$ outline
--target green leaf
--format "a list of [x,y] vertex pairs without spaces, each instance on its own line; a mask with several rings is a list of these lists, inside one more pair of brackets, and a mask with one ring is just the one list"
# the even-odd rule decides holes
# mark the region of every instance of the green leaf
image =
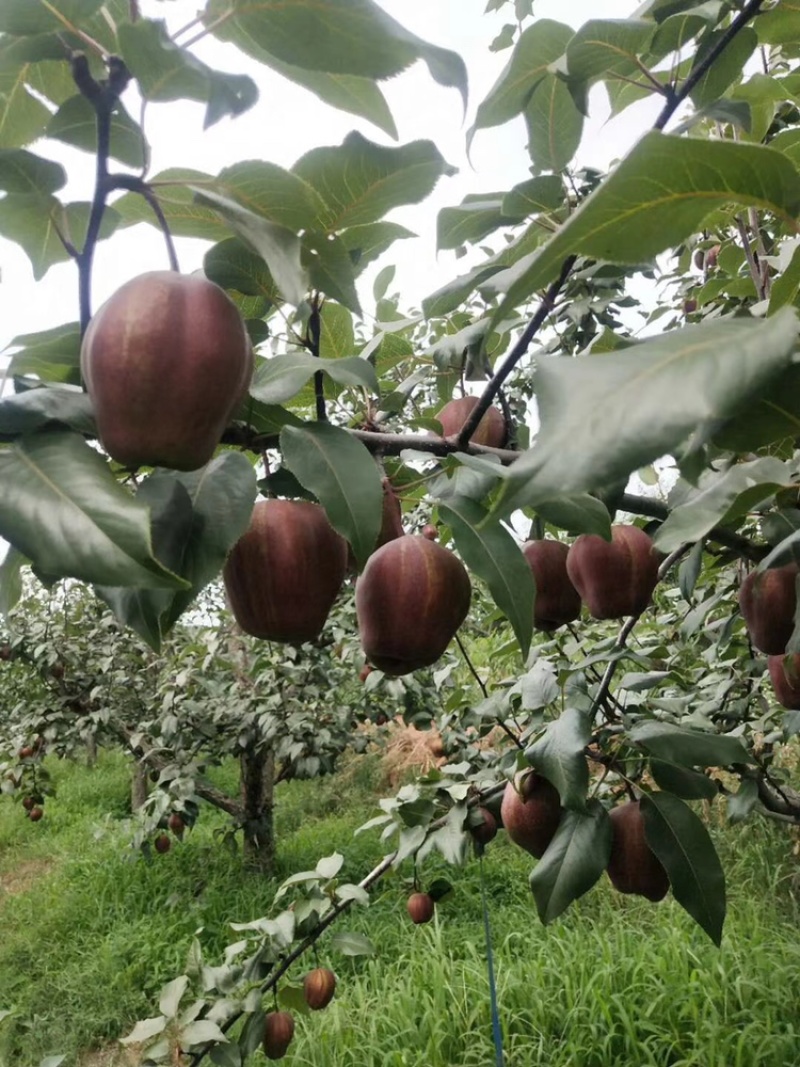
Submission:
[[79,26],[102,7],[103,0],[50,0],[46,3],[31,3],[31,0],[4,0],[0,12],[0,32],[23,36],[45,33],[55,30],[63,30],[66,22]]
[[203,261],[203,269],[206,277],[224,289],[235,290],[245,295],[265,297],[270,303],[279,303],[282,299],[280,293],[262,257],[254,252],[239,238],[233,237],[220,242],[207,251]]
[[[690,96],[696,107],[702,107],[718,100],[734,81],[741,78],[745,65],[759,44],[755,30],[747,25],[738,31],[733,39],[729,41],[691,92]],[[694,65],[695,69],[705,62],[707,56],[727,31],[721,29],[704,37],[701,41],[695,55]]]
[[181,1047],[185,1049],[192,1046],[209,1042],[228,1042],[228,1038],[216,1023],[209,1019],[197,1019],[181,1029],[180,1034]]
[[353,957],[374,955],[376,950],[369,938],[362,934],[344,931],[337,931],[331,938],[330,945],[333,950],[340,952],[344,955]]
[[768,314],[772,315],[779,309],[788,304],[794,303],[800,290],[800,241],[795,246],[790,262],[783,272],[774,279],[770,295]]
[[525,504],[614,485],[633,471],[682,446],[699,447],[717,425],[756,397],[793,358],[798,323],[793,312],[786,309],[764,321],[736,319],[682,329],[621,351],[570,360],[541,359],[533,378],[542,424],[536,444],[515,463],[503,487],[498,509],[504,515]]
[[540,921],[545,924],[551,922],[564,912],[570,904],[591,889],[601,876],[610,858],[612,835],[611,824],[606,810],[597,799],[588,801],[586,811],[565,811],[562,815],[557,831],[547,850],[530,875],[530,886],[534,896]]
[[322,372],[341,384],[356,387],[366,388],[376,395],[379,391],[375,370],[369,362],[357,356],[334,360],[320,360],[306,353],[299,352],[279,356],[257,362],[249,394],[267,405],[280,404],[294,397],[316,372]]
[[502,213],[503,198],[501,194],[487,194],[467,195],[460,206],[443,208],[438,214],[437,223],[437,250],[456,249],[466,243],[476,243],[501,226],[508,226],[511,220]]
[[674,897],[716,944],[720,946],[726,908],[724,873],[711,838],[702,822],[683,801],[669,794],[661,792],[644,794],[641,799],[641,810],[644,820],[646,841],[667,872]]
[[22,597],[22,581],[21,570],[28,562],[24,556],[11,545],[7,550],[0,568],[0,617],[6,618]]
[[88,436],[97,434],[93,408],[88,395],[77,389],[59,388],[35,388],[23,393],[8,396],[0,400],[0,434],[11,434],[18,435],[40,429],[52,423],[59,423]]
[[254,160],[241,162],[223,169],[214,183],[215,191],[233,199],[254,213],[292,231],[308,230],[318,228],[319,222],[329,209],[327,204],[312,185],[296,174],[270,162]]
[[714,798],[718,792],[716,783],[706,775],[679,765],[655,759],[650,759],[650,770],[654,780],[660,788],[685,800],[708,799]]
[[[211,0],[206,16],[215,35],[233,42],[247,52],[250,42],[276,56],[283,62],[307,69],[352,75],[381,80],[400,73],[416,60],[421,59],[427,64],[432,77],[440,84],[459,89],[466,106],[467,74],[463,61],[456,53],[431,45],[408,31],[371,0],[350,0],[346,5],[337,0],[292,0],[291,4],[277,0]],[[220,20],[220,15],[232,9],[232,18]]]
[[181,975],[173,980],[163,987],[160,993],[159,1004],[159,1009],[168,1019],[172,1019],[177,1015],[180,1001],[184,994],[189,984],[189,978],[185,975]]
[[405,227],[393,222],[383,221],[350,227],[342,233],[341,239],[349,254],[356,274],[360,274],[367,266],[392,246],[396,240],[412,238],[417,235]]
[[353,226],[378,221],[394,207],[418,203],[430,194],[442,175],[451,175],[457,172],[444,159],[433,142],[424,140],[416,141],[394,148],[375,144],[356,131],[349,133],[340,146],[325,146],[312,149],[295,163],[291,172],[316,190],[326,207],[313,227],[331,233]]
[[777,375],[771,384],[761,393],[760,397],[745,404],[737,414],[723,424],[712,436],[713,443],[718,447],[744,453],[758,449],[775,442],[794,438],[800,434],[800,366],[793,364]]
[[297,307],[304,299],[308,287],[306,274],[300,262],[300,239],[288,229],[274,224],[227,198],[208,190],[195,187],[194,192],[199,203],[213,208],[228,221],[230,225],[265,261],[283,299]]
[[379,469],[365,446],[345,430],[326,423],[314,423],[298,427],[285,427],[280,434],[281,448],[285,464],[293,472],[304,487],[313,492],[325,508],[332,525],[350,544],[359,563],[363,564],[374,549],[382,521],[383,493]]
[[755,23],[755,29],[760,43],[769,45],[790,44],[794,45],[800,35],[800,10],[797,6],[796,0],[780,0],[771,10],[759,12],[759,16]]
[[747,778],[740,781],[739,789],[736,794],[730,795],[726,798],[726,809],[728,821],[733,824],[744,821],[754,809],[758,801],[758,784],[754,778]]
[[521,34],[508,64],[487,96],[478,107],[474,123],[468,134],[468,147],[477,130],[502,124],[523,112],[535,87],[548,71],[550,65],[562,57],[574,32],[570,26],[548,19],[541,18]]
[[258,91],[254,82],[248,76],[225,74],[212,70],[185,49],[174,44],[163,20],[140,19],[135,22],[124,22],[118,28],[119,48],[126,65],[136,79],[144,100],[169,101],[186,98],[207,104],[204,129],[227,115],[235,116],[251,108],[258,98]]
[[320,313],[320,356],[325,359],[337,359],[352,356],[355,348],[355,339],[352,315],[346,307],[327,301],[323,306]]
[[119,486],[102,458],[76,434],[59,431],[24,436],[14,447],[0,452],[0,479],[4,489],[0,505],[0,534],[21,551],[38,570],[53,577],[74,577],[90,582],[175,589],[188,584],[160,564],[153,554],[148,511]]
[[373,297],[377,302],[384,298],[395,276],[396,270],[396,265],[390,264],[380,270],[376,276],[373,283]]
[[316,874],[323,880],[329,880],[335,878],[341,869],[344,862],[344,858],[342,854],[335,852],[330,855],[322,858],[318,862],[315,869]]
[[0,149],[0,189],[10,193],[31,194],[39,195],[53,193],[62,187],[66,182],[66,172],[61,165],[22,149]]
[[[82,246],[90,212],[90,203],[61,204],[55,197],[31,194],[9,194],[0,201],[0,234],[19,244],[30,258],[35,280],[40,280],[52,265],[67,260],[71,257],[61,239],[59,233],[72,242],[79,250]],[[117,217],[114,208],[107,208],[104,213],[100,233],[101,238],[108,237],[116,227]]]
[[21,349],[11,357],[7,372],[8,376],[34,375],[43,381],[57,382],[69,385],[81,386],[80,365],[80,328],[78,323],[68,323],[41,332],[16,336],[8,347]]
[[312,232],[302,235],[302,264],[308,271],[311,287],[320,291],[360,315],[361,309],[355,282],[355,272],[350,255],[341,237]]
[[502,207],[503,215],[513,218],[524,218],[531,215],[552,211],[561,206],[564,200],[564,189],[562,179],[555,175],[544,175],[523,182],[513,187],[503,198]]
[[653,22],[632,19],[591,19],[578,30],[570,41],[566,50],[567,67],[570,79],[582,83],[590,83],[595,80],[614,76],[634,77],[640,72],[640,55],[645,52],[654,33]]
[[526,759],[558,790],[562,806],[572,811],[583,812],[587,811],[586,796],[589,779],[588,765],[584,750],[591,737],[591,720],[584,711],[567,707],[558,718],[549,723],[543,735],[525,751]]
[[740,740],[735,737],[717,734],[704,733],[661,721],[647,720],[638,723],[627,732],[628,739],[658,759],[688,767],[699,766],[724,767],[734,763],[748,764],[754,761]]
[[[79,94],[65,101],[51,119],[45,132],[47,136],[82,149],[94,155],[97,151],[97,119],[94,107],[83,95]],[[146,159],[146,143],[141,129],[128,114],[121,103],[117,102],[111,116],[109,155],[132,168],[139,169],[144,167]]]
[[526,106],[524,114],[529,136],[529,153],[537,169],[561,171],[568,165],[580,143],[583,129],[583,117],[577,107],[567,85],[563,79],[553,74],[546,74],[535,88]]
[[[195,199],[194,190],[196,186],[206,184],[210,188],[215,186],[217,179],[202,172],[181,168],[173,168],[156,174],[149,181],[173,235],[202,238],[212,241],[219,241],[230,237],[230,227],[222,221],[216,211],[202,206]],[[158,221],[149,205],[139,193],[129,193],[114,202],[114,208],[120,218],[120,225],[130,225],[142,222],[158,227]]]
[[800,174],[783,154],[765,146],[683,138],[656,132],[646,134],[605,181],[571,216],[554,237],[542,248],[484,284],[488,290],[507,293],[495,315],[498,320],[557,276],[565,259],[572,253],[623,264],[640,264],[701,229],[703,221],[711,213],[732,202],[772,211],[792,225],[800,210]]
[[457,496],[439,505],[439,516],[452,530],[459,551],[469,569],[485,581],[494,600],[510,621],[520,647],[523,660],[527,657],[532,636],[534,599],[535,591],[531,570],[512,535],[500,523],[485,523],[486,511],[477,502]]
[[149,1041],[155,1036],[163,1032],[167,1024],[167,1020],[163,1015],[161,1016],[138,1021],[131,1032],[124,1037],[119,1039],[119,1043],[123,1045],[132,1044],[142,1044]]

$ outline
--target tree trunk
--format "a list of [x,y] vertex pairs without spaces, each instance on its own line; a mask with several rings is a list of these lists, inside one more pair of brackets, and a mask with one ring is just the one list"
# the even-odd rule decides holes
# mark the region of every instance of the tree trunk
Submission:
[[148,773],[146,765],[138,761],[133,764],[131,774],[131,811],[135,813],[142,807],[147,799],[148,793]]
[[269,748],[262,748],[257,751],[244,753],[240,759],[241,797],[243,812],[244,848],[245,863],[269,875],[274,871],[275,847],[273,817],[275,766],[273,750]]
[[87,767],[93,767],[97,764],[98,750],[96,736],[93,732],[86,738],[86,761]]

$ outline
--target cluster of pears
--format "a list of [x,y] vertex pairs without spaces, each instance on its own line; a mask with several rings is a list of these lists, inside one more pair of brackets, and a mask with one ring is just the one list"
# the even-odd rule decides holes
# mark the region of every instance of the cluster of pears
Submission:
[[[607,870],[612,885],[621,893],[641,895],[652,901],[662,900],[670,887],[666,870],[647,844],[639,800],[631,800],[617,805],[609,812],[612,828],[612,845]],[[501,822],[512,841],[538,859],[543,856],[555,835],[563,812],[558,791],[546,778],[535,772],[521,772],[514,781],[507,784],[501,806]]]
[[777,700],[787,709],[800,709],[800,653],[786,654],[786,647],[792,635],[797,604],[797,581],[800,569],[795,562],[783,566],[761,571],[753,571],[743,580],[739,593],[740,608],[753,647],[768,655],[768,669]]
[[[295,1030],[294,1018],[290,1012],[283,1010],[276,1010],[266,1014],[263,1041],[263,1048],[267,1059],[276,1060],[284,1058],[293,1039]],[[306,1003],[311,1010],[323,1010],[333,999],[336,987],[336,977],[329,968],[318,967],[306,974],[303,983],[303,993]]]

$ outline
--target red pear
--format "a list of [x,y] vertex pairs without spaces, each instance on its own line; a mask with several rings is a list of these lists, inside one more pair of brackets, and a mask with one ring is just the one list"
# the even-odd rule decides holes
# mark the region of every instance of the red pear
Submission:
[[330,969],[322,967],[318,967],[306,974],[303,984],[304,997],[309,1007],[313,1010],[321,1010],[328,1006],[334,995],[336,987],[336,977]]
[[189,472],[209,462],[226,426],[248,388],[253,366],[252,347],[239,310],[223,290],[204,278],[165,271],[144,273],[121,286],[99,309],[90,322],[81,346],[81,370],[95,412],[100,440],[111,457],[125,466],[162,466]]
[[343,582],[347,560],[347,544],[332,527],[323,508],[312,502],[268,499],[257,502],[248,529],[233,548],[223,569],[224,583],[236,621],[245,632],[262,639],[298,644],[315,639],[321,632]]
[[559,793],[549,781],[535,772],[524,772],[517,776],[516,783],[509,782],[504,793],[501,810],[501,821],[511,840],[536,858],[542,858],[558,828],[562,812]]
[[756,570],[746,576],[739,590],[739,604],[752,644],[760,651],[770,655],[782,655],[794,629],[794,617],[797,603],[796,584],[799,568],[795,562],[783,566],[760,571]]
[[591,534],[579,536],[569,550],[566,567],[569,578],[595,619],[615,619],[641,614],[649,604],[658,579],[659,560],[651,538],[638,527],[627,525],[612,526],[612,541],[608,542],[600,536]]
[[447,549],[421,536],[407,535],[390,542],[372,554],[356,584],[356,607],[362,646],[371,664],[391,675],[402,675],[433,664],[441,657],[466,617],[471,599],[471,585],[466,569],[457,557]]
[[785,709],[800,710],[800,654],[791,654],[789,655],[776,655],[768,657],[768,669],[777,700]]
[[580,617],[581,597],[570,580],[566,566],[569,548],[566,544],[553,540],[537,540],[526,543],[523,547],[523,552],[534,576],[536,591],[534,610],[534,628],[549,632]]
[[411,895],[407,902],[407,911],[413,923],[418,924],[424,924],[430,921],[433,917],[435,908],[435,904],[433,899],[428,893],[416,892]]
[[293,1038],[295,1027],[294,1020],[291,1014],[285,1011],[268,1012],[265,1018],[265,1028],[263,1046],[266,1057],[271,1060],[276,1060],[284,1057]]
[[[458,435],[480,399],[474,395],[450,400],[435,416],[442,426],[444,437]],[[470,439],[470,443],[500,448],[505,444],[507,434],[504,416],[497,408],[490,406],[481,419],[476,430]]]
[[610,813],[612,828],[612,846],[607,871],[613,886],[621,893],[641,895],[654,902],[663,899],[669,888],[669,880],[665,869],[647,843],[639,801],[630,801],[615,807]]

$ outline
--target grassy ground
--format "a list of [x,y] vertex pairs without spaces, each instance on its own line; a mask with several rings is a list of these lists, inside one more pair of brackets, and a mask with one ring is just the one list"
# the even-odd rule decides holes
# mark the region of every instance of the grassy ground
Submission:
[[[800,1007],[794,992],[800,967],[796,864],[786,832],[760,822],[717,833],[729,880],[729,914],[722,950],[716,950],[670,899],[659,905],[616,895],[605,881],[559,921],[544,930],[537,922],[527,884],[530,860],[499,837],[485,859],[507,1067],[787,1067],[800,1063]],[[218,847],[212,833],[221,823],[207,812],[183,844],[149,865],[130,855],[122,828],[127,800],[126,770],[121,760],[107,755],[93,771],[55,763],[58,793],[38,825],[28,823],[17,806],[0,799],[0,1006],[15,1010],[0,1026],[0,1067],[37,1067],[44,1055],[67,1053],[66,1067],[109,1067],[117,1061],[112,1043],[139,1018],[155,1014],[159,988],[182,970],[188,944],[199,928],[206,958],[213,962],[229,939],[228,921],[254,918],[267,910],[275,887],[256,875],[243,875],[237,859]],[[404,915],[405,888],[396,876],[382,883],[370,908],[346,918],[345,928],[366,931],[380,949],[374,959],[346,959],[320,946],[320,959],[339,974],[337,998],[328,1010],[301,1018],[287,1062],[312,1067],[483,1067],[494,1062],[477,864],[473,863],[456,878],[456,893],[439,907],[434,924],[415,929]],[[353,829],[374,812],[365,778],[282,786],[278,814],[281,875],[307,868],[337,847],[347,855],[347,877],[359,878],[380,858],[380,844],[372,833],[352,838]],[[300,979],[308,964],[301,962],[294,977]]]

